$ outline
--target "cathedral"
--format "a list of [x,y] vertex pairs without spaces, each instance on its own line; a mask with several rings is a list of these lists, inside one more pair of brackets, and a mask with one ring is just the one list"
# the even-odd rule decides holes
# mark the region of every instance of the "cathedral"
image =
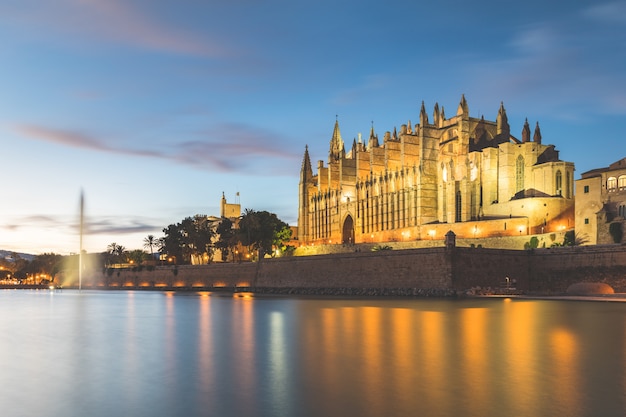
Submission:
[[431,121],[422,102],[418,124],[407,124],[384,134],[381,142],[373,127],[366,141],[354,139],[347,151],[336,120],[330,143],[327,165],[320,160],[314,174],[307,146],[304,152],[299,184],[298,238],[301,245],[320,244],[343,244],[441,239],[451,230],[460,238],[481,238],[538,234],[574,228],[574,163],[561,161],[555,146],[543,144],[538,122],[532,135],[527,119],[521,130],[521,140],[512,135],[504,105],[500,103],[495,122],[470,116],[467,100],[462,96],[455,115],[447,119],[443,106],[435,105]]

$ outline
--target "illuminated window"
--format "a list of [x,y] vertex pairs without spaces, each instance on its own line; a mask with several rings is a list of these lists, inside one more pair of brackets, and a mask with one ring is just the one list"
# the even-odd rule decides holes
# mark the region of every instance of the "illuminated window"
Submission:
[[607,189],[609,192],[613,192],[616,191],[617,187],[617,179],[614,177],[609,177],[607,181]]
[[556,187],[556,195],[562,195],[562,174],[560,170],[559,169],[556,173],[556,179],[555,183]]
[[516,161],[516,192],[522,191],[524,188],[524,161],[523,156],[519,155]]
[[626,190],[626,175],[620,175],[618,179],[618,187],[620,191],[622,191]]

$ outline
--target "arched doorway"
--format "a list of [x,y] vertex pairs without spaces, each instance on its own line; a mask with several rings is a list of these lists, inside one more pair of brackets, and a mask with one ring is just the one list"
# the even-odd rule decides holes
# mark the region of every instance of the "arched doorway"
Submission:
[[345,244],[350,244],[354,243],[354,223],[353,218],[349,215],[345,218],[342,231],[342,243]]

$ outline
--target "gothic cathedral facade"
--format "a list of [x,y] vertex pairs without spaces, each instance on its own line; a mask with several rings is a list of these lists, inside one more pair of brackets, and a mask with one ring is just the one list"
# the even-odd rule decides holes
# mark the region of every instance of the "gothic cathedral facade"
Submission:
[[304,153],[299,185],[298,241],[302,244],[357,243],[428,239],[441,239],[450,229],[460,237],[490,237],[542,233],[574,227],[574,164],[560,160],[554,145],[543,145],[538,123],[532,136],[527,120],[523,127],[520,140],[512,135],[504,106],[500,105],[495,122],[471,117],[466,99],[462,96],[455,116],[446,119],[444,109],[435,104],[432,123],[422,102],[418,125],[402,125],[399,131],[386,132],[381,144],[372,126],[367,143],[355,139],[347,153],[337,121],[331,138],[327,166],[320,160],[314,175],[307,146]]

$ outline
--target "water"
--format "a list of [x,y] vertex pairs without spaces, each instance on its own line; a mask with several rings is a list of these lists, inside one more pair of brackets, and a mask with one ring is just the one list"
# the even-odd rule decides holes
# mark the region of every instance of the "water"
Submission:
[[626,413],[626,303],[490,299],[461,300],[385,299],[312,299],[149,292],[5,291],[0,291],[0,412],[3,417],[36,416],[90,417],[111,416],[155,417],[164,416],[283,416],[287,417],[382,416],[512,416],[623,417]]

